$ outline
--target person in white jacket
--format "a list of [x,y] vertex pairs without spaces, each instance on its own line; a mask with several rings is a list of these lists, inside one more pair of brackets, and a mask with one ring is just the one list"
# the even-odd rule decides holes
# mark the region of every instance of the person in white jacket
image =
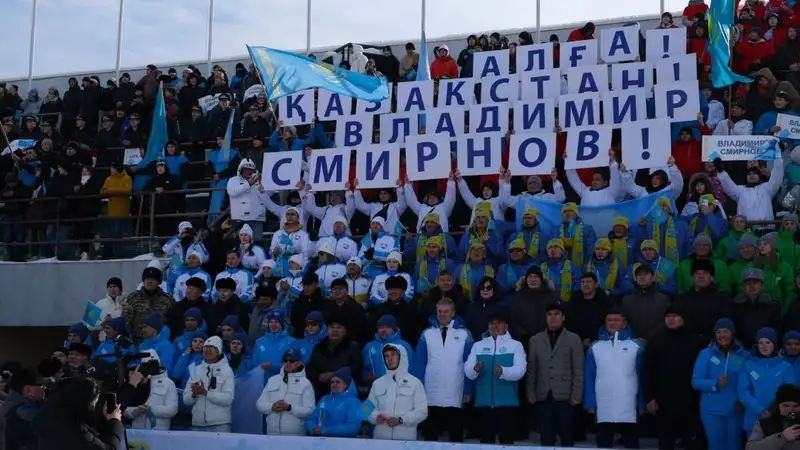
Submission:
[[321,248],[326,245],[330,245],[334,250],[334,254],[336,261],[344,264],[352,258],[357,256],[359,251],[358,246],[354,240],[350,237],[347,225],[348,219],[343,216],[337,216],[332,219],[333,225],[333,232],[326,237],[321,237],[317,242],[316,250],[319,254]]
[[273,273],[276,277],[283,277],[288,275],[288,262],[290,257],[297,254],[301,255],[305,258],[310,258],[314,256],[314,249],[309,236],[300,222],[301,213],[297,208],[289,207],[285,213],[285,221],[282,227],[274,233],[271,241],[269,254],[276,263]]
[[707,81],[701,81],[700,86],[700,93],[706,97],[708,108],[707,119],[704,121],[711,130],[715,129],[719,123],[725,121],[725,107],[721,102],[713,98],[712,99],[713,89],[712,83]]
[[174,266],[174,260],[178,259],[182,266],[185,262],[186,255],[191,251],[195,251],[202,255],[201,259],[201,263],[205,264],[209,258],[209,253],[202,241],[199,233],[195,232],[191,223],[187,221],[182,221],[178,227],[178,234],[174,236],[163,245],[162,250],[168,258],[172,259]]
[[[784,177],[784,167],[782,163],[774,164],[768,181],[762,181],[761,169],[757,167],[751,167],[746,170],[746,185],[737,185],[724,169],[722,161],[718,159],[714,161],[717,170],[718,179],[722,188],[737,204],[737,214],[745,217],[749,221],[771,220],[775,219],[772,203],[773,198],[781,187]],[[757,227],[758,228],[772,228],[773,225]]]
[[[600,206],[613,205],[620,196],[620,191],[623,191],[623,187],[618,164],[614,158],[613,153],[610,153],[609,171],[611,176],[607,180],[601,170],[595,170],[592,176],[591,185],[587,187],[582,181],[578,175],[576,170],[565,170],[567,178],[569,183],[575,191],[581,198],[581,206]],[[565,150],[563,158],[567,158]]]
[[254,161],[246,158],[239,163],[237,170],[237,176],[228,179],[226,190],[230,199],[230,215],[232,219],[246,222],[251,228],[255,237],[260,239],[263,235],[265,222],[265,209],[261,200],[263,189],[259,179],[259,175]]
[[122,307],[127,296],[123,292],[121,279],[117,277],[111,277],[107,282],[107,296],[96,302],[96,306],[102,309],[98,319],[97,324],[89,329],[95,331],[100,330],[100,342],[105,341],[105,334],[102,330],[102,323],[108,320],[115,318],[120,317],[122,313]]
[[217,432],[231,432],[231,410],[235,393],[235,385],[234,374],[223,352],[222,338],[213,335],[204,342],[203,353],[204,360],[196,370],[195,375],[188,380],[187,387],[183,393],[184,404],[192,407],[192,429],[196,431]]
[[352,52],[349,58],[350,70],[354,72],[361,73],[365,73],[366,67],[369,60],[367,56],[364,54],[362,45],[357,44],[352,44]]
[[387,188],[378,189],[378,202],[366,203],[358,187],[358,179],[354,180],[354,196],[356,208],[364,214],[369,216],[371,221],[380,216],[385,222],[383,226],[384,231],[393,236],[401,236],[403,233],[402,225],[399,220],[400,216],[404,213],[408,206],[405,197],[405,192],[402,181],[403,180],[397,179],[396,200],[392,199],[392,190]]
[[[527,190],[517,195],[511,195],[511,172],[507,169],[500,178],[500,190],[499,201],[502,206],[509,208],[518,209],[519,202],[529,196],[533,199],[557,203],[563,203],[566,198],[565,192],[563,186],[557,179],[557,170],[554,168],[551,173],[554,193],[545,192],[542,188],[542,180],[539,176],[533,175],[526,177],[526,184]],[[526,205],[522,205],[523,210]]]
[[420,233],[424,228],[424,220],[427,215],[433,213],[439,214],[441,228],[445,233],[449,232],[449,227],[448,218],[452,213],[456,200],[456,196],[455,177],[453,172],[450,173],[444,198],[443,200],[438,192],[432,191],[426,194],[421,204],[410,181],[405,183],[405,195],[408,206],[418,217],[416,229]]
[[670,155],[666,168],[652,168],[648,170],[651,176],[651,185],[648,187],[643,187],[636,184],[634,180],[634,172],[628,171],[624,164],[619,168],[624,188],[631,197],[636,198],[640,198],[662,190],[668,189],[672,194],[674,199],[678,199],[682,191],[684,183],[682,174],[675,164],[674,158]]
[[481,186],[481,197],[479,199],[473,194],[465,180],[461,176],[460,171],[456,170],[454,174],[457,181],[458,191],[465,204],[473,211],[470,219],[470,223],[474,223],[475,206],[482,202],[489,202],[491,206],[492,219],[502,221],[504,219],[507,206],[500,203],[499,198],[499,188],[494,182],[488,181]]
[[[239,231],[239,243],[238,250],[241,263],[243,268],[253,273],[257,273],[264,261],[268,259],[265,251],[263,247],[254,243],[254,232],[246,222]],[[257,235],[255,237],[261,237]]]
[[[131,428],[138,429],[151,429],[169,431],[172,418],[178,413],[178,393],[175,384],[169,377],[165,369],[161,367],[159,373],[148,377],[146,382],[149,386],[149,394],[145,403],[137,406],[129,406],[125,408],[124,416],[132,421]],[[155,350],[151,349],[146,351],[150,356],[141,360],[143,364],[153,360],[160,364],[160,360]]]
[[305,436],[304,422],[311,414],[315,407],[315,395],[312,383],[307,379],[300,350],[296,348],[289,348],[283,356],[283,364],[278,375],[271,376],[256,403],[256,408],[266,416],[267,435],[292,435]]
[[356,208],[353,192],[348,187],[344,194],[340,191],[330,191],[329,198],[330,205],[326,206],[317,206],[314,193],[306,191],[301,192],[301,198],[304,211],[320,220],[319,235],[320,238],[331,236],[334,232],[334,228],[335,220],[341,217],[345,218],[346,234],[350,234],[348,225],[355,212]]
[[[730,117],[726,120],[720,121],[713,129],[713,135],[730,135],[749,136],[753,134],[753,122],[745,118],[745,114],[747,105],[745,99],[737,99],[732,102],[730,113]],[[710,123],[705,123],[711,128]]]
[[404,347],[400,345],[388,344],[383,346],[382,351],[383,358],[386,369],[386,374],[375,380],[369,393],[367,401],[374,405],[374,409],[369,417],[369,422],[375,426],[373,439],[417,441],[417,426],[427,418],[428,414],[427,398],[424,387],[421,381],[409,373],[409,357]]

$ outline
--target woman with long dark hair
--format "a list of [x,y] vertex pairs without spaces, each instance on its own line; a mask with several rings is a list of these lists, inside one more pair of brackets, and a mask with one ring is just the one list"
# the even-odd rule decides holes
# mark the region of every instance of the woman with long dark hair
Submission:
[[[100,397],[100,387],[97,381],[90,378],[77,377],[64,380],[52,393],[43,406],[40,413],[34,420],[34,432],[38,439],[38,450],[118,450],[123,439],[124,429],[121,419],[121,407],[117,404],[112,413],[105,413],[103,401],[98,405]],[[99,414],[97,410],[103,411],[104,415]]]

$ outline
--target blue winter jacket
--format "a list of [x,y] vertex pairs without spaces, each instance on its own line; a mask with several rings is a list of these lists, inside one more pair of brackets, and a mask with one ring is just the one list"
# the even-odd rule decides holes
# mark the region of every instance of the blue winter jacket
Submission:
[[302,361],[305,366],[307,364],[314,349],[320,342],[328,336],[327,325],[322,324],[318,333],[314,335],[309,335],[307,329],[304,333],[304,338],[295,341],[293,347],[300,350],[302,357]]
[[534,265],[534,261],[526,254],[524,258],[518,262],[514,262],[510,261],[501,265],[496,273],[495,278],[500,285],[503,298],[510,300],[510,296],[514,295],[516,291],[516,284],[519,279],[525,277],[528,269]]
[[288,334],[288,330],[285,326],[282,331],[277,333],[268,332],[263,336],[257,339],[253,347],[253,367],[268,362],[271,364],[270,368],[264,370],[265,374],[265,382],[270,377],[279,373],[282,366],[284,353],[291,347],[293,347],[296,341]]
[[325,396],[318,402],[310,417],[305,422],[306,430],[310,435],[318,424],[321,428],[321,435],[328,437],[356,437],[360,429],[362,421],[360,417],[361,404],[355,392],[349,390],[342,393],[332,393]]
[[[692,234],[684,217],[674,214],[670,214],[675,224],[675,230],[678,254],[680,261],[693,253],[694,236]],[[653,239],[653,218],[648,218],[646,224],[633,227],[631,231],[640,241]],[[668,227],[665,221],[660,227],[661,235],[659,240],[661,248],[657,249],[659,255],[666,256],[666,235]]]
[[[778,115],[780,113],[792,116],[798,116],[798,113],[790,110],[782,111],[773,110],[762,113],[758,120],[754,126],[753,133],[755,135],[765,135],[770,134],[769,129],[776,125],[777,125]],[[778,136],[782,142],[787,142],[789,150],[800,144],[800,140],[790,139]]]
[[161,367],[165,368],[169,374],[173,369],[175,361],[175,348],[171,342],[167,339],[163,338],[159,335],[154,338],[148,338],[143,340],[139,345],[138,352],[144,352],[147,350],[151,349],[155,350],[159,357]]
[[749,435],[762,413],[766,411],[773,400],[779,387],[784,384],[795,384],[794,368],[779,356],[765,358],[757,355],[757,349],[753,349],[753,357],[744,362],[743,369],[738,380],[738,393],[739,401],[745,406],[743,430]]
[[[104,341],[103,341],[93,353],[93,357],[102,357],[101,359],[107,362],[112,363],[116,361],[114,345],[114,341],[108,338]],[[136,352],[136,346],[130,345],[129,347],[121,349],[122,354],[125,355],[132,354]],[[103,356],[108,355],[110,356]]]
[[782,354],[781,356],[783,360],[789,364],[793,368],[795,376],[795,383],[800,382],[800,355],[796,356],[788,356]]
[[[591,261],[595,270],[593,272],[597,276],[598,282],[598,288],[611,291],[611,296],[624,296],[633,292],[633,284],[630,274],[625,266],[621,264],[617,264],[617,269],[616,280],[613,286],[606,286],[606,281],[613,261],[613,257],[609,257],[604,260],[600,261],[593,255]],[[588,262],[583,272],[590,272]]]
[[386,374],[386,369],[382,351],[384,346],[388,344],[400,345],[405,349],[408,356],[409,363],[408,372],[411,373],[413,362],[414,361],[412,348],[405,340],[401,339],[399,330],[395,330],[394,333],[390,334],[384,341],[377,332],[375,338],[372,342],[367,343],[362,352],[364,363],[362,373],[362,380],[369,385],[373,383],[368,381],[368,375],[371,374],[378,378]]
[[[306,139],[295,137],[289,146],[289,150],[303,150],[305,147],[319,139],[324,148],[329,148],[333,147],[325,134],[324,128],[321,122],[317,122],[315,126],[311,129]],[[287,151],[286,144],[280,134],[280,129],[276,127],[269,139],[268,150],[272,152],[279,151]]]
[[[486,261],[494,266],[504,261],[506,252],[503,245],[504,243],[502,236],[495,230],[488,230],[489,240],[484,242],[486,249]],[[459,242],[457,254],[457,260],[464,261],[467,257],[468,251],[472,244],[470,233],[471,228],[464,231]]]
[[190,372],[188,368],[192,364],[199,366],[203,361],[203,353],[201,352],[187,354],[185,353],[181,354],[176,363],[172,372],[168,373],[171,379],[176,382],[176,385],[180,387],[185,387],[190,377]]
[[714,240],[714,242],[725,237],[728,233],[729,224],[727,219],[720,208],[715,208],[712,214],[706,215],[699,213],[688,216],[684,216],[690,233],[692,220],[696,217],[697,221],[693,234],[695,237],[703,233],[707,227],[710,233],[709,237]]
[[[702,414],[708,414],[718,416],[729,416],[735,413],[735,406],[738,400],[738,395],[737,391],[739,376],[742,371],[746,354],[743,350],[741,345],[737,340],[727,354],[719,348],[716,342],[711,342],[707,348],[701,351],[695,362],[692,379],[692,387],[700,392],[701,398],[700,410]],[[721,389],[717,388],[718,379],[723,375],[728,377],[726,386]]]

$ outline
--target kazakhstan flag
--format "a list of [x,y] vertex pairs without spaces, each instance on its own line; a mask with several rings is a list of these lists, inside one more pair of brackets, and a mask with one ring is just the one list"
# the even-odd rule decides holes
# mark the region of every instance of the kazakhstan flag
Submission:
[[715,88],[721,88],[729,86],[735,83],[751,83],[751,79],[737,74],[732,71],[729,65],[732,55],[730,44],[731,30],[733,26],[735,0],[711,0],[708,15],[709,34],[710,38],[707,44],[707,49],[711,56],[711,71],[712,83]]
[[248,51],[256,67],[262,78],[268,98],[272,101],[284,96],[300,91],[313,88],[320,88],[343,95],[368,101],[377,102],[389,98],[390,90],[386,77],[378,78],[350,71],[321,62],[305,56],[266,47],[248,47]]

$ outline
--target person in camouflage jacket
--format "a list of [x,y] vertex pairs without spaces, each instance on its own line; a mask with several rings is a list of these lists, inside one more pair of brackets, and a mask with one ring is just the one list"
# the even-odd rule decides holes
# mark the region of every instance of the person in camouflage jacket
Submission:
[[150,267],[146,267],[142,274],[142,279],[143,285],[141,289],[130,294],[125,301],[122,313],[127,327],[135,336],[139,337],[139,329],[143,320],[150,314],[154,312],[160,313],[164,321],[168,312],[175,303],[173,297],[162,290],[160,286],[163,278],[162,272],[158,268]]

